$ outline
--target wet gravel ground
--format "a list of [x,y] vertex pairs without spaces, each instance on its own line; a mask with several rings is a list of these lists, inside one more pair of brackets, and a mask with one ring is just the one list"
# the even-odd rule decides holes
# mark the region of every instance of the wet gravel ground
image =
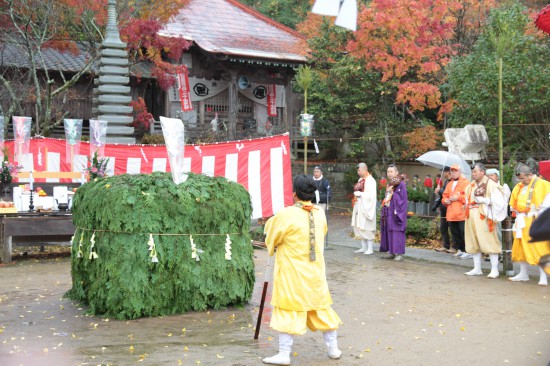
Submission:
[[[548,365],[550,360],[550,288],[531,283],[509,283],[504,276],[491,281],[484,276],[468,277],[463,275],[464,269],[455,265],[407,258],[401,262],[383,260],[378,252],[371,256],[358,255],[348,246],[331,245],[326,252],[327,274],[335,308],[344,322],[339,332],[339,344],[344,354],[340,360],[328,360],[321,333],[309,333],[296,337],[292,365]],[[270,307],[266,307],[259,341],[253,338],[267,258],[266,250],[257,249],[255,253],[257,281],[253,298],[249,305],[216,311],[193,313],[166,317],[121,321],[86,315],[86,307],[62,297],[71,286],[69,257],[22,261],[0,268],[0,365],[146,365],[260,365],[262,358],[277,352],[277,334],[269,328]],[[334,229],[332,239],[336,244],[338,231]]]

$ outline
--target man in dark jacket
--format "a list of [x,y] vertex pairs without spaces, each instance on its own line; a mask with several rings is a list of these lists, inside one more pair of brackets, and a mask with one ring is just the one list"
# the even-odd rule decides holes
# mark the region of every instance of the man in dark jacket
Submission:
[[443,171],[440,183],[436,188],[434,192],[437,196],[436,200],[433,207],[432,206],[432,211],[439,209],[440,213],[440,231],[442,239],[442,246],[435,249],[436,251],[441,252],[445,252],[450,249],[449,224],[446,219],[446,215],[447,207],[441,203],[443,193],[449,181],[450,173],[450,167],[445,167]]
[[322,169],[318,166],[316,166],[313,171],[313,179],[316,185],[317,189],[315,194],[315,198],[311,202],[317,204],[322,207],[325,213],[327,209],[327,205],[330,201],[332,197],[332,193],[329,181],[323,177]]

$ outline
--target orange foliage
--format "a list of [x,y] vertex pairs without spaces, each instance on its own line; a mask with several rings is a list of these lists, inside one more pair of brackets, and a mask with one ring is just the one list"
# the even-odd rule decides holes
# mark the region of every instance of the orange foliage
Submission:
[[454,42],[458,37],[456,32],[459,27],[463,32],[478,27],[486,18],[488,11],[496,6],[496,0],[412,0],[408,1],[388,0],[374,0],[368,5],[361,8],[358,17],[358,29],[355,39],[348,44],[348,50],[352,56],[365,59],[367,67],[383,73],[381,81],[398,85],[399,91],[396,96],[396,103],[409,103],[412,110],[434,109],[441,105],[440,93],[437,86],[444,81],[443,69],[457,52],[458,45]]
[[165,24],[171,17],[188,4],[190,0],[157,0],[153,1],[131,0],[127,0],[129,9],[139,9],[138,18],[145,20],[154,20]]
[[437,148],[443,140],[443,132],[438,130],[433,126],[432,125],[417,128],[403,136],[408,146],[408,149],[402,153],[402,157],[405,158],[417,157],[427,152]]
[[323,23],[324,17],[320,15],[314,13],[308,12],[305,20],[297,25],[297,31],[299,32],[308,38],[312,38],[320,36],[320,32],[322,23]]
[[406,82],[399,85],[396,100],[397,103],[409,103],[410,107],[414,110],[422,111],[426,108],[431,109],[437,108],[441,103],[441,93],[438,87],[424,82],[413,83],[409,82]]
[[449,99],[449,100],[443,103],[440,107],[437,114],[437,119],[438,121],[442,121],[445,113],[449,113],[453,110],[454,106],[458,104],[457,100],[453,99]]

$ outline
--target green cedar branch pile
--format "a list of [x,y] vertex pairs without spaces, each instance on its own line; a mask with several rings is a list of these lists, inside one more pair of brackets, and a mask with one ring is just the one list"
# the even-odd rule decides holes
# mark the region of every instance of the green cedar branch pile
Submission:
[[[119,175],[89,182],[78,189],[73,202],[73,221],[77,230],[73,239],[72,254],[72,288],[65,296],[88,305],[90,314],[99,314],[118,319],[131,319],[149,316],[158,316],[212,308],[217,309],[234,304],[247,303],[251,298],[255,277],[252,246],[250,241],[249,230],[252,208],[249,194],[242,186],[225,178],[191,174],[185,183],[174,185],[169,173],[156,172],[148,175]],[[152,233],[159,263],[151,262],[148,242]],[[199,251],[200,262],[191,258],[190,233]],[[230,234],[232,255],[230,260],[225,259],[226,234]],[[98,255],[97,259],[89,259],[91,241],[95,229],[93,251]],[[79,243],[82,234],[82,257],[78,258]],[[161,235],[157,234],[184,234],[180,235]]]

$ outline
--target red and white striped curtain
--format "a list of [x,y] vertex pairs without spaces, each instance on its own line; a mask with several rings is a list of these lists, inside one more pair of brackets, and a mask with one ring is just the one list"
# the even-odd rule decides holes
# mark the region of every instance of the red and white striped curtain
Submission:
[[[184,171],[214,176],[223,176],[244,186],[250,194],[253,206],[253,218],[269,217],[285,206],[292,205],[292,176],[290,158],[290,147],[288,134],[264,138],[203,145],[186,145],[184,156]],[[146,174],[156,171],[170,172],[166,147],[162,145],[141,145],[105,144],[104,156],[109,158],[107,174]],[[71,171],[71,164],[66,162],[66,140],[45,138],[47,139],[31,139],[29,153],[22,155],[18,163],[23,166],[23,171]],[[72,167],[72,171],[82,171],[86,166],[91,144],[87,142],[82,142],[80,154],[75,154]],[[36,181],[59,182],[71,181],[64,179],[36,179]],[[13,141],[6,141],[5,145],[12,153],[14,145]],[[80,182],[77,178],[73,182]],[[23,179],[19,182],[28,182]]]

